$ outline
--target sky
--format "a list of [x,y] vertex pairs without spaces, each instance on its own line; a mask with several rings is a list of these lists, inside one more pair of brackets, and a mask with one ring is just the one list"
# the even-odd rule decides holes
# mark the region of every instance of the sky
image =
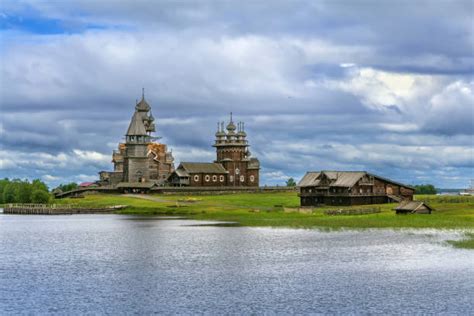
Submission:
[[41,179],[53,187],[61,183],[97,180],[99,170],[112,170],[111,154],[123,137],[143,88],[156,120],[157,133],[173,152],[177,166],[180,161],[214,161],[215,153],[212,147],[217,121],[228,120],[231,110],[236,121],[244,121],[252,152],[261,162],[261,184],[282,185],[290,177],[299,180],[307,170],[364,170],[411,185],[429,183],[442,188],[466,188],[474,173],[474,1],[392,1],[358,0],[311,1],[293,0],[196,1],[92,0],[63,1],[1,0],[0,10],[0,177]]

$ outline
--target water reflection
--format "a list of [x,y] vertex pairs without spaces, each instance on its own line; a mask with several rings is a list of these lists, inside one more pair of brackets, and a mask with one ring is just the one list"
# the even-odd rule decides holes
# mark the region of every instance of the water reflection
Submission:
[[380,230],[323,232],[315,230],[303,230],[214,226],[212,222],[200,222],[171,218],[142,217],[107,215],[49,216],[28,216],[0,215],[0,313],[108,313],[112,314],[191,313],[247,314],[260,313],[416,313],[470,314],[473,309],[474,251],[455,249],[445,245],[444,240],[460,238],[461,231],[414,230],[402,231]]

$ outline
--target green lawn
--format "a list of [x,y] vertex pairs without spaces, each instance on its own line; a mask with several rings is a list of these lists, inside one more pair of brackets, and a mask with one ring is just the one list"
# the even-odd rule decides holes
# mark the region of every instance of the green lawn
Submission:
[[126,209],[119,212],[123,214],[160,215],[181,215],[195,219],[233,221],[237,222],[241,225],[248,226],[299,227],[303,228],[324,227],[333,229],[340,228],[462,228],[474,228],[474,197],[459,197],[425,196],[417,196],[416,199],[427,200],[435,210],[431,215],[414,214],[408,215],[396,215],[393,209],[397,204],[383,204],[374,206],[380,208],[381,213],[364,215],[329,216],[324,214],[325,210],[342,208],[347,209],[352,207],[338,207],[332,206],[316,208],[313,214],[285,213],[282,207],[298,207],[299,199],[294,191],[284,193],[251,193],[216,195],[190,196],[176,195],[156,195],[155,198],[166,201],[151,201],[117,195],[89,195],[82,199],[68,199],[58,200],[59,203],[70,203],[87,206],[128,205]]

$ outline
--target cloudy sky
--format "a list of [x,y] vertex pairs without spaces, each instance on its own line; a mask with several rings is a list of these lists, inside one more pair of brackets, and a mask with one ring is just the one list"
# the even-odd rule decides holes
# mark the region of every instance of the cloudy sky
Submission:
[[157,133],[173,151],[176,161],[212,161],[215,155],[212,146],[217,121],[226,120],[231,110],[236,120],[245,121],[252,152],[262,163],[262,184],[282,184],[289,177],[300,178],[308,170],[366,170],[410,184],[431,183],[444,188],[464,188],[474,176],[474,1],[377,1],[373,0],[315,1],[146,1],[140,0],[102,1],[41,1],[3,0],[0,6],[1,39],[0,44],[0,176],[46,180],[51,186],[71,181],[81,182],[96,179],[98,170],[112,170],[111,153],[123,136],[143,86],[157,122]]

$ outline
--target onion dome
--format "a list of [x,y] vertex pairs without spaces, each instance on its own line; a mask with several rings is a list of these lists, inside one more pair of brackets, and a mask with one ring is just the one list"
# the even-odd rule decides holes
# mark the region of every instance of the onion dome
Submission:
[[244,123],[242,122],[241,121],[238,125],[238,131],[237,135],[241,137],[246,137],[247,135],[245,131],[244,130]]
[[135,106],[136,110],[142,112],[146,112],[150,111],[151,107],[150,106],[146,101],[144,95],[144,88],[142,91],[142,98],[140,102]]
[[150,116],[149,114],[148,120],[151,122],[153,122],[155,119],[152,114],[150,110]]
[[231,121],[227,126],[228,127],[226,127],[229,132],[235,132],[236,128],[235,124]]
[[237,127],[235,125],[232,119],[232,111],[230,114],[230,121],[226,128],[227,129],[229,133],[233,134],[235,131]]

